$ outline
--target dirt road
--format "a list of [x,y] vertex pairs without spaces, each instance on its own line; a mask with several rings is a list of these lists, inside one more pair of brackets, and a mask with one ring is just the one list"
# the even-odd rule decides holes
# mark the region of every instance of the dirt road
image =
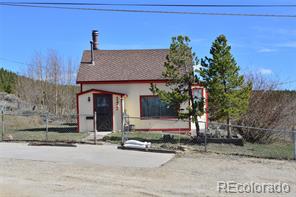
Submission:
[[[288,183],[291,188],[291,192],[280,196],[295,196],[296,190],[296,162],[290,161],[281,161],[245,158],[233,156],[226,156],[211,154],[204,154],[196,153],[193,155],[188,155],[178,156],[163,166],[158,168],[142,168],[112,167],[96,165],[80,165],[71,164],[39,161],[6,159],[4,158],[0,159],[0,196],[34,196],[38,197],[57,196],[81,196],[85,197],[90,196],[175,196],[244,196],[240,194],[217,193],[217,181],[235,181],[244,183],[252,181],[260,183],[266,182],[270,182],[274,183],[279,181]],[[269,195],[258,194],[257,196],[278,196],[279,194]],[[256,196],[255,194],[245,194],[245,196]]]

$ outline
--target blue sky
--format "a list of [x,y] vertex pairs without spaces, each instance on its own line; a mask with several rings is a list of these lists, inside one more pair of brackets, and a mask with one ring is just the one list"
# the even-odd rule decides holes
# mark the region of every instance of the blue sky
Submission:
[[[191,44],[198,57],[203,57],[208,54],[213,40],[220,34],[225,34],[232,46],[232,51],[243,73],[251,72],[258,73],[281,82],[296,80],[296,18],[270,18],[248,17],[210,16],[184,15],[171,15],[128,13],[117,13],[82,11],[27,8],[7,7],[0,6],[0,66],[19,73],[23,73],[26,66],[9,60],[28,63],[36,51],[44,53],[50,49],[56,49],[65,59],[71,58],[78,64],[80,60],[82,51],[89,48],[89,41],[91,37],[91,30],[99,29],[99,49],[127,49],[150,48],[168,48],[172,37],[180,34],[189,36],[192,40]],[[237,8],[233,9],[225,8],[199,8],[193,10],[207,12],[264,13],[287,14],[296,14],[296,8]],[[150,1],[124,1],[125,3],[155,3],[222,4],[221,0],[195,1],[152,0]],[[294,0],[284,0],[280,1],[270,0],[253,1],[244,1],[248,4],[295,4]],[[282,85],[282,89],[296,89],[296,82]],[[223,4],[239,4],[236,0],[228,1],[224,0]],[[122,3],[123,1],[110,1],[95,1],[101,3]],[[187,10],[178,8],[170,8],[170,10]]]

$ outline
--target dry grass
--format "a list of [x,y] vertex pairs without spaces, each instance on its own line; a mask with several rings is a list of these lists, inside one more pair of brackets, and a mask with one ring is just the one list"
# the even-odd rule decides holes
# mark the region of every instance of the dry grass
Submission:
[[[54,124],[56,125],[50,124],[49,126],[47,138],[46,137],[46,130],[45,121],[39,116],[27,116],[5,115],[5,120],[4,140],[25,141],[46,141],[44,140],[53,141],[66,141],[79,142],[88,136],[88,133],[76,133],[76,126],[63,125],[59,124]],[[0,128],[1,133],[3,128]]]
[[[289,160],[293,159],[293,146],[292,142],[281,141],[283,142],[278,142],[267,144],[250,143],[246,142],[243,146],[238,146],[230,144],[217,144],[211,143],[207,145],[207,151],[220,154],[233,155],[238,155],[250,157],[266,158],[275,159],[284,159]],[[154,148],[175,150],[179,150],[186,149],[192,152],[202,152],[206,149],[203,144],[201,145],[193,144],[191,140],[190,136],[182,135],[176,135],[172,141],[168,143],[164,142],[162,137],[163,135],[162,133],[150,132],[130,132],[128,136],[129,139],[133,139],[141,141],[147,141],[152,142],[152,147]],[[104,137],[104,140],[115,143],[121,143],[121,132],[115,132]]]

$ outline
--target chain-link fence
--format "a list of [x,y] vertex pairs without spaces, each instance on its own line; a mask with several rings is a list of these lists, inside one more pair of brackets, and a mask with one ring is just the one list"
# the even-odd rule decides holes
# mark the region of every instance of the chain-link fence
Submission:
[[[208,134],[209,138],[218,138],[220,142],[224,139],[229,140],[234,140],[237,138],[243,138],[244,146],[227,146],[222,143],[209,144],[209,149],[215,152],[220,153],[224,153],[238,155],[244,155],[254,157],[272,158],[279,159],[296,159],[296,146],[295,131],[291,130],[283,129],[276,129],[262,128],[251,126],[230,124],[230,125],[215,122],[211,122],[209,125]],[[228,130],[230,134],[231,139],[228,139]]]
[[[173,149],[175,150],[182,149],[182,145],[186,144],[188,145],[194,143],[192,136],[191,129],[191,122],[188,120],[180,120],[176,118],[164,118],[156,117],[146,118],[125,116],[124,115],[122,123],[122,131],[124,132],[113,133],[112,136],[107,137],[106,139],[123,144],[128,140],[135,140],[152,143],[152,148],[169,149]],[[205,124],[201,122],[203,129],[204,133]]]
[[[198,151],[204,151],[213,152],[221,154],[241,155],[245,156],[282,159],[295,159],[295,138],[292,131],[273,129],[260,128],[238,125],[230,125],[214,122],[199,122],[199,127],[200,129],[198,137],[196,137],[196,131],[193,124],[189,125],[189,121],[187,120],[170,119],[170,118],[165,119],[156,117],[148,119],[137,117],[131,117],[125,116],[123,119],[123,132],[114,132],[104,139],[112,142],[124,144],[125,141],[130,140],[136,140],[144,142],[151,142],[153,148],[180,150],[186,149],[193,152]],[[227,135],[229,130],[230,136]]]
[[[222,123],[208,122],[199,122],[199,130],[198,138],[196,132],[195,125],[188,120],[179,120],[175,118],[168,118],[155,117],[151,118],[131,117],[124,115],[121,119],[113,120],[105,120],[101,118],[97,119],[96,114],[74,114],[58,116],[48,113],[26,113],[1,113],[0,123],[1,141],[29,141],[52,142],[85,143],[90,143],[95,144],[99,139],[113,143],[121,144],[130,139],[134,140],[152,142],[152,148],[159,149],[182,150],[186,149],[193,152],[198,151],[206,151],[224,154],[246,155],[246,156],[270,158],[285,159],[291,159],[295,158],[296,152],[296,134],[290,130],[278,129],[269,129],[238,125],[227,125]],[[230,138],[228,135],[228,129],[230,133]],[[105,133],[101,131],[110,131]]]
[[88,132],[78,132],[77,121],[78,123],[79,118],[83,118],[89,116],[94,116],[92,115],[78,115],[74,114],[57,116],[49,113],[33,113],[2,113],[1,116],[0,128],[2,141],[32,141],[47,142],[51,142],[86,143],[94,143],[94,138],[91,130]]

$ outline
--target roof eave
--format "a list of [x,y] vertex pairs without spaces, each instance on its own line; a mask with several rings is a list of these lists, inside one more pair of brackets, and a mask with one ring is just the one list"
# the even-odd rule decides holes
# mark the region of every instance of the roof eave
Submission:
[[133,83],[165,83],[169,80],[165,79],[149,79],[145,80],[114,80],[98,81],[81,81],[77,80],[76,83],[77,84],[116,84]]

